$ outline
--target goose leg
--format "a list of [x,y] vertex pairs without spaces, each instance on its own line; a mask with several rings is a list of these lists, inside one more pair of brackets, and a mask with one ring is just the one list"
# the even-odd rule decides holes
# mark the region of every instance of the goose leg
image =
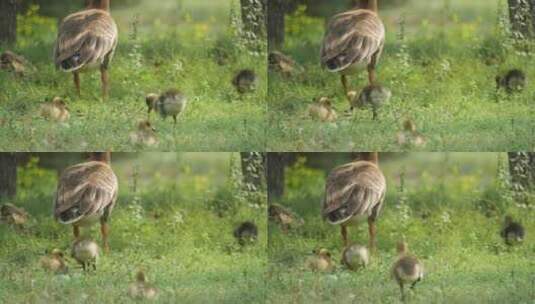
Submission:
[[376,232],[375,219],[371,218],[368,218],[369,238],[369,247],[371,252],[374,253],[376,250],[376,242],[375,238],[376,236]]
[[341,233],[344,245],[344,247],[347,247],[348,246],[347,231],[347,227],[345,225],[341,225]]
[[78,71],[74,71],[73,74],[73,79],[78,97],[82,96],[81,95],[80,84],[80,78],[79,73]]
[[110,249],[109,248],[108,238],[109,232],[109,228],[108,224],[105,220],[101,220],[101,233],[102,237],[103,247],[105,253],[109,253]]
[[174,127],[176,127],[177,123],[177,116],[175,115],[173,115],[174,123]]
[[368,64],[368,73],[369,83],[370,85],[374,85],[375,84],[376,76],[375,70],[375,66],[374,64],[370,64],[369,66]]
[[107,66],[106,68],[103,64],[100,68],[101,75],[102,91],[102,96],[103,100],[107,100],[108,96],[109,85],[108,82],[108,73]]
[[344,90],[345,95],[351,105],[351,99],[350,101],[348,95],[349,89],[348,80],[346,75],[341,75],[341,80]]
[[399,282],[400,289],[401,295],[401,301],[404,302],[405,302],[405,296],[404,287],[402,282]]
[[79,239],[80,233],[80,231],[79,226],[75,225],[73,225],[73,234],[76,240]]

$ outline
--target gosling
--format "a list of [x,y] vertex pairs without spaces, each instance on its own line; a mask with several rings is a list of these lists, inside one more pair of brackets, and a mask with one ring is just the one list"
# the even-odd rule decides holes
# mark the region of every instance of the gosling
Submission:
[[15,206],[14,204],[6,203],[0,207],[0,221],[9,225],[12,225],[16,227],[22,227],[27,221],[29,217],[28,213],[23,209]]
[[96,266],[99,255],[99,247],[97,243],[90,239],[83,239],[75,240],[72,246],[71,254],[74,259],[80,264],[81,264],[84,271],[88,271],[91,266],[96,272]]
[[510,94],[523,91],[526,85],[527,80],[524,72],[518,69],[513,69],[502,75],[496,76],[497,90],[505,89],[508,94]]
[[323,122],[331,122],[331,123],[336,121],[338,117],[336,112],[332,105],[331,100],[327,97],[321,97],[314,103],[308,106],[308,112],[309,115],[313,120],[317,120]]
[[139,122],[137,126],[137,130],[130,133],[130,140],[133,145],[140,146],[146,146],[150,147],[157,146],[159,142],[156,135],[156,131],[152,125],[149,121],[144,120]]
[[424,267],[420,260],[416,257],[408,253],[408,247],[407,243],[402,241],[397,244],[398,259],[394,264],[392,268],[392,276],[400,286],[401,300],[404,301],[405,297],[404,284],[411,284],[411,289],[414,289],[415,285],[423,279],[424,275]]
[[303,225],[305,221],[301,218],[298,218],[292,211],[278,204],[274,203],[269,205],[268,212],[269,219],[274,222],[280,225],[281,228],[284,233],[288,233],[288,231],[292,228],[298,227]]
[[342,257],[342,263],[347,266],[350,270],[357,271],[368,266],[370,257],[369,251],[366,247],[358,244],[353,244],[353,245],[346,247],[343,252]]
[[136,299],[144,299],[151,300],[156,299],[157,295],[158,295],[158,291],[155,287],[148,283],[145,274],[140,270],[136,275],[136,281],[130,284],[128,290],[128,294],[131,298]]
[[65,274],[68,272],[68,268],[65,263],[64,259],[64,255],[62,251],[58,249],[53,249],[51,253],[47,255],[40,258],[40,264],[42,268],[46,271],[52,272],[58,274]]
[[[350,109],[352,112],[354,108],[358,108],[371,107],[373,114],[373,120],[378,120],[378,110],[384,105],[389,102],[392,95],[391,91],[387,88],[379,85],[367,85],[361,92],[358,98],[353,97],[351,100],[351,105]],[[350,92],[349,92],[347,97],[351,97]]]
[[246,69],[239,71],[235,76],[232,81],[232,84],[240,94],[243,94],[254,91],[256,87],[257,81],[257,77],[256,73],[252,70]]
[[151,93],[146,96],[146,103],[148,107],[149,116],[152,110],[159,113],[162,118],[165,119],[169,116],[173,116],[175,127],[177,123],[177,118],[180,114],[184,112],[187,104],[187,99],[185,95],[179,91],[174,89],[171,89],[158,96],[159,95]]
[[243,222],[236,227],[233,233],[234,237],[237,239],[238,243],[242,246],[256,242],[258,235],[258,229],[255,223],[248,221],[244,222]]
[[410,119],[406,119],[403,124],[403,130],[397,133],[396,138],[397,136],[397,142],[399,146],[407,148],[410,147],[422,148],[426,146],[427,140],[423,135],[417,131],[416,124]]
[[334,262],[332,261],[331,254],[328,250],[324,248],[313,250],[313,255],[308,257],[305,264],[306,268],[312,271],[317,272],[332,272],[334,269]]
[[69,110],[64,100],[59,97],[54,97],[52,102],[46,102],[41,105],[40,114],[45,119],[57,122],[65,122],[70,119],[70,115]]
[[505,218],[505,223],[504,227],[501,232],[501,235],[507,245],[511,246],[520,244],[523,242],[525,233],[524,228],[521,224],[513,220],[512,216],[508,215]]

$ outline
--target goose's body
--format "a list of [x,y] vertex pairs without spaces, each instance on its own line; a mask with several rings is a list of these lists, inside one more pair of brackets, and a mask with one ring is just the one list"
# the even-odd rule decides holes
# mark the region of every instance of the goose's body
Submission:
[[138,146],[142,146],[153,147],[158,145],[159,143],[155,130],[152,125],[149,121],[140,121],[137,126],[137,130],[130,133],[130,140],[132,144]]
[[321,208],[322,217],[329,223],[333,225],[340,225],[344,246],[348,246],[347,231],[347,226],[360,223],[362,221],[367,219],[369,228],[369,248],[375,250],[375,222],[383,206],[386,189],[386,181],[384,176],[378,165],[378,160],[377,153],[373,153],[367,153],[365,160],[359,160],[338,167],[332,170],[327,178],[325,189],[325,196]]
[[424,267],[422,262],[416,257],[412,255],[408,254],[407,244],[401,241],[398,245],[398,257],[392,268],[392,276],[396,281],[400,287],[401,295],[403,301],[405,299],[404,286],[406,284],[411,284],[411,289],[414,288],[417,283],[423,279],[424,275]]
[[351,105],[351,110],[358,108],[371,107],[373,112],[373,118],[375,121],[378,117],[378,109],[388,102],[392,96],[391,92],[388,88],[378,85],[367,85],[361,92],[358,98],[352,100]]
[[148,114],[153,110],[158,113],[164,119],[169,116],[173,117],[176,126],[177,121],[177,117],[185,110],[187,103],[187,99],[185,95],[181,92],[175,89],[171,89],[158,96],[159,95],[154,94],[150,94],[146,96],[146,101],[148,108]]
[[323,122],[335,122],[338,117],[336,112],[333,108],[330,100],[326,97],[321,97],[318,101],[308,106],[308,114],[312,119],[317,120]]
[[86,238],[84,239],[75,240],[72,246],[72,250],[71,252],[72,256],[77,262],[81,264],[84,271],[88,270],[91,265],[93,269],[96,270],[96,266],[99,254],[99,247],[95,241]]
[[323,39],[320,54],[321,65],[330,72],[342,74],[342,81],[346,96],[349,91],[346,75],[354,74],[363,69],[368,68],[369,84],[375,84],[375,68],[379,60],[383,50],[385,39],[385,27],[377,12],[377,0],[361,0],[360,6],[352,10],[338,14],[331,18],[327,26],[327,29]]
[[54,212],[54,216],[59,223],[67,225],[73,225],[74,238],[79,239],[79,227],[84,226],[89,226],[100,220],[103,245],[105,250],[109,250],[108,239],[108,226],[107,222],[117,200],[118,186],[118,182],[117,177],[108,163],[109,156],[102,157],[100,153],[94,153],[93,160],[69,167],[62,172],[58,184],[55,199]]
[[57,38],[54,50],[54,61],[57,68],[65,72],[72,72],[74,76],[74,80],[78,95],[80,95],[80,85],[79,72],[84,71],[89,69],[100,68],[102,85],[102,92],[103,98],[106,98],[108,93],[108,68],[113,57],[118,41],[118,30],[115,22],[109,12],[109,0],[91,0],[87,9],[71,14],[64,18],[59,26]]
[[47,102],[42,104],[40,110],[40,115],[44,118],[48,120],[59,122],[65,122],[70,119],[70,114],[67,107],[65,103],[62,99],[58,97],[54,97],[53,102]]

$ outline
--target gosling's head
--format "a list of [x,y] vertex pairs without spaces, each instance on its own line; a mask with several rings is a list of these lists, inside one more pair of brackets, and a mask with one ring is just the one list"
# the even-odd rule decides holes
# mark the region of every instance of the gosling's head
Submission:
[[148,109],[148,113],[150,113],[154,108],[155,110],[156,102],[158,101],[159,97],[159,95],[154,93],[150,93],[146,95],[146,102]]
[[52,105],[60,109],[68,109],[68,108],[64,100],[60,97],[57,97],[57,96],[52,99]]
[[329,260],[331,259],[331,255],[330,251],[324,248],[320,248],[313,250],[313,253],[319,257],[325,259]]
[[332,106],[332,102],[330,98],[328,97],[320,97],[317,101],[318,104],[327,108],[331,108]]
[[138,129],[139,131],[150,132],[155,132],[156,130],[148,120],[143,120],[138,123]]
[[352,101],[356,98],[357,94],[357,92],[355,91],[348,91],[346,97],[347,95],[348,100]]
[[406,119],[403,124],[403,128],[405,131],[414,132],[416,131],[416,126],[414,122],[410,119]]
[[63,258],[64,256],[64,254],[62,250],[56,248],[52,250],[50,254],[51,256],[59,258]]
[[505,225],[510,225],[513,221],[513,217],[510,215],[506,215],[505,218]]
[[146,282],[146,277],[143,271],[141,270],[139,270],[136,275],[136,281],[139,282]]
[[397,250],[398,254],[404,254],[408,252],[408,244],[404,241],[399,241],[397,244]]

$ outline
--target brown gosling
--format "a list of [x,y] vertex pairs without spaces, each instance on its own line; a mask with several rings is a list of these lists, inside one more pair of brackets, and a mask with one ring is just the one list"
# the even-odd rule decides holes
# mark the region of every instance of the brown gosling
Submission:
[[318,120],[322,122],[335,122],[338,116],[336,112],[332,106],[331,100],[327,97],[321,97],[314,103],[308,106],[308,113],[311,118],[315,120]]
[[269,219],[274,222],[280,225],[283,232],[286,233],[292,228],[300,226],[304,224],[303,219],[299,218],[292,212],[286,208],[278,204],[274,203],[269,205],[268,212]]
[[368,247],[371,252],[375,252],[376,246],[376,222],[381,212],[384,205],[386,190],[386,179],[379,166],[379,157],[377,152],[362,152],[359,158],[347,164],[336,167],[329,174],[325,183],[325,194],[324,198],[321,202],[321,217],[331,225],[339,225],[344,247],[350,244],[348,236],[348,227],[356,225],[367,220],[368,225],[369,243]]
[[63,171],[59,179],[55,196],[54,213],[54,218],[60,223],[66,225],[72,225],[74,240],[80,239],[80,228],[90,226],[100,221],[100,229],[104,251],[108,253],[109,249],[108,239],[109,233],[109,226],[108,222],[117,200],[118,190],[118,180],[110,164],[110,152],[92,152],[89,161],[70,166]]
[[505,218],[504,227],[501,232],[501,235],[507,245],[511,246],[518,245],[522,243],[524,239],[525,233],[524,227],[519,223],[513,220],[512,216],[508,215]]
[[293,59],[286,55],[282,53],[277,51],[272,51],[274,52],[269,53],[268,57],[269,69],[275,72],[279,73],[285,77],[290,77],[294,75],[298,71],[302,70]]
[[46,271],[52,272],[58,274],[64,274],[68,272],[68,268],[65,263],[64,259],[64,255],[62,251],[58,249],[53,249],[51,253],[47,255],[40,258],[40,264],[42,268]]
[[243,94],[254,91],[257,83],[257,77],[256,73],[252,70],[248,69],[245,69],[238,72],[233,79],[232,82],[233,85],[240,94]]
[[99,248],[98,244],[94,241],[88,238],[83,238],[74,241],[72,246],[71,253],[72,257],[81,265],[84,271],[88,271],[91,266],[96,271],[96,266],[99,255]]
[[373,120],[378,120],[378,111],[380,107],[381,107],[389,101],[392,95],[389,89],[380,85],[367,85],[361,92],[358,98],[353,98],[351,104],[351,110],[358,108],[371,107],[373,114]]
[[417,283],[423,279],[424,275],[424,267],[422,262],[416,257],[408,253],[408,247],[407,243],[402,241],[397,244],[398,257],[392,268],[392,276],[400,286],[401,298],[403,302],[405,298],[404,284],[411,284],[411,289],[413,289]]
[[137,130],[130,133],[130,140],[133,145],[140,146],[146,146],[150,147],[157,146],[159,142],[156,135],[156,131],[148,120],[144,120],[139,122],[137,126]]
[[329,21],[323,40],[320,52],[320,59],[322,67],[326,68],[328,72],[341,74],[341,80],[346,96],[349,91],[349,86],[347,76],[356,73],[360,70],[367,69],[368,75],[368,81],[370,85],[375,84],[376,77],[375,70],[381,56],[384,47],[385,39],[385,28],[381,19],[378,14],[378,9],[377,0],[359,0],[357,6],[350,10],[333,16]]
[[517,92],[521,92],[525,88],[527,80],[524,72],[518,69],[512,69],[507,72],[503,75],[496,76],[497,90],[505,89],[507,93],[511,94]]
[[410,119],[406,119],[403,124],[403,130],[398,132],[396,136],[398,145],[402,147],[411,147],[422,148],[426,146],[427,140],[422,134],[418,132],[415,123]]
[[24,209],[9,203],[6,203],[0,207],[0,222],[3,222],[9,225],[13,225],[17,227],[22,227],[27,221],[29,217],[28,213]]
[[233,233],[234,237],[237,239],[238,243],[242,246],[256,242],[258,235],[258,229],[255,223],[249,221],[245,221],[245,222],[240,223],[235,229]]
[[139,271],[136,275],[136,281],[130,284],[128,290],[128,294],[131,298],[136,299],[143,299],[152,300],[156,299],[158,294],[158,290],[151,284],[147,280],[145,275],[143,271]]
[[313,255],[307,258],[305,264],[306,268],[312,271],[317,272],[332,272],[334,269],[334,262],[332,261],[331,254],[328,250],[323,248],[313,250]]
[[185,95],[179,91],[174,89],[171,89],[159,96],[155,94],[148,94],[146,98],[146,102],[148,107],[148,114],[150,115],[151,111],[153,110],[158,113],[164,119],[168,116],[173,116],[175,127],[177,123],[177,118],[180,114],[184,112],[187,103],[187,99]]
[[343,252],[342,257],[342,263],[347,266],[350,270],[357,271],[368,266],[370,257],[368,249],[364,246],[356,244],[346,247]]
[[75,86],[78,96],[80,96],[80,78],[79,73],[90,69],[99,68],[101,75],[101,82],[102,98],[105,100],[108,96],[109,87],[108,78],[108,70],[118,42],[118,29],[116,24],[109,11],[110,4],[110,0],[88,0],[86,9],[76,12],[65,17],[59,25],[57,37],[54,49],[54,61],[57,68],[64,72],[72,72]]
[[35,69],[25,58],[10,51],[6,51],[0,55],[0,69],[9,71],[14,73],[18,76],[24,76],[24,75],[28,69],[35,70]]
[[59,97],[54,97],[52,102],[48,102],[41,105],[40,113],[42,117],[48,120],[59,122],[65,122],[70,119],[70,115],[69,110],[64,100]]

